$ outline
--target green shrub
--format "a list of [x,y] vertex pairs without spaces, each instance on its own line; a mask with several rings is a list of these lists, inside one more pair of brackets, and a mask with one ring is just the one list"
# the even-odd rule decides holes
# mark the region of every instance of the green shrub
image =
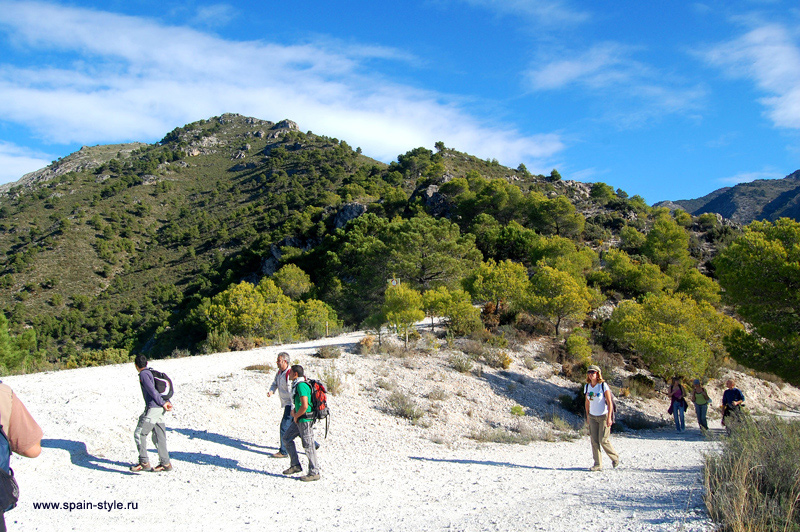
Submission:
[[314,355],[319,358],[326,359],[335,359],[341,357],[341,349],[339,346],[327,345],[325,346],[321,346]]
[[243,369],[251,371],[256,371],[262,373],[271,373],[274,369],[271,364],[265,363],[267,364],[256,364],[247,366]]
[[592,354],[592,349],[587,338],[580,334],[571,334],[566,341],[566,348],[567,352],[571,358],[581,363],[591,364]]
[[500,427],[496,428],[486,429],[469,434],[469,438],[480,442],[491,443],[520,444],[527,444],[537,438],[531,431],[527,430],[514,431]]
[[344,383],[340,374],[336,369],[335,365],[333,364],[325,368],[321,374],[320,379],[324,384],[328,393],[332,395],[338,395],[343,391]]
[[208,335],[206,339],[201,346],[201,351],[206,354],[226,352],[229,351],[229,344],[232,336],[225,330],[221,331],[212,330]]
[[482,359],[489,367],[496,368],[508,369],[513,362],[513,358],[505,351],[490,351],[483,355]]
[[248,337],[242,336],[233,336],[229,342],[228,349],[231,351],[247,351],[253,349],[255,345],[252,339]]
[[388,399],[388,403],[390,412],[398,416],[412,421],[416,421],[423,416],[423,412],[411,398],[403,392],[398,390],[392,393]]
[[511,407],[511,414],[515,416],[519,416],[522,417],[526,416],[525,408],[520,405],[515,405]]
[[81,351],[74,363],[79,367],[86,367],[115,364],[129,363],[132,359],[131,355],[128,350],[122,349],[109,348],[102,350],[93,350]]
[[450,366],[461,373],[468,373],[472,369],[474,364],[471,358],[463,354],[454,354],[449,359]]
[[653,392],[655,388],[655,382],[644,374],[633,374],[625,379],[625,386],[629,389],[631,394],[640,397],[649,397]]

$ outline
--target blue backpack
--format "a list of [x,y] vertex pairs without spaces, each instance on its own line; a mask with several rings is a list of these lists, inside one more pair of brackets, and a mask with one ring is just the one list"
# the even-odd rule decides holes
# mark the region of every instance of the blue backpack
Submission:
[[14,476],[13,471],[10,467],[10,460],[11,454],[10,445],[2,425],[0,423],[0,507],[3,513],[13,509],[16,505],[19,498],[19,487]]

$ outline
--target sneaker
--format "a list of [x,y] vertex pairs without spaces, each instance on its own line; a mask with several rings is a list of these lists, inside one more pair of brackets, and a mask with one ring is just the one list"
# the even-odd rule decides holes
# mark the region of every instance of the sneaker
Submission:
[[594,465],[588,470],[593,472],[602,471],[602,466],[598,465]]
[[169,472],[173,470],[173,466],[170,464],[161,464],[157,466],[151,471],[158,473],[163,472]]
[[291,474],[302,472],[302,467],[299,465],[294,465],[289,468],[283,471],[284,476],[285,475],[293,475]]
[[139,463],[129,467],[129,470],[133,472],[152,471],[153,469],[150,465],[149,463]]
[[622,460],[615,460],[617,461],[612,461],[612,464],[613,468],[617,468],[620,465],[621,461]]
[[280,452],[276,452],[276,453],[269,455],[272,458],[284,458],[288,457],[288,454],[285,454]]
[[318,474],[312,474],[310,473],[306,475],[299,478],[299,480],[306,482],[311,481],[316,481],[320,479],[320,475]]

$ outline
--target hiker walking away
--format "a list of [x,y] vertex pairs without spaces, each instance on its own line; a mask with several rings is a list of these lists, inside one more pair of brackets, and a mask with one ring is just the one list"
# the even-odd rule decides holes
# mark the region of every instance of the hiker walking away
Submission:
[[741,414],[741,408],[745,399],[744,395],[739,389],[735,387],[735,381],[729,378],[726,382],[726,389],[723,394],[721,407],[722,411],[722,423],[726,428],[729,434],[731,421],[738,421]]
[[289,378],[294,381],[293,388],[293,407],[291,411],[291,415],[293,422],[284,435],[283,442],[288,452],[290,459],[290,467],[283,472],[284,475],[291,475],[302,471],[294,439],[300,436],[304,450],[309,462],[309,469],[307,475],[300,477],[301,481],[318,481],[320,477],[313,432],[312,401],[311,396],[312,392],[311,387],[305,380],[303,366],[294,364],[290,369]]
[[586,384],[584,385],[585,407],[586,417],[590,435],[594,464],[589,471],[602,471],[602,460],[601,447],[611,460],[615,469],[620,463],[620,458],[610,441],[611,427],[613,423],[611,406],[612,402],[610,389],[603,379],[599,367],[595,365],[590,365],[587,370]]
[[686,394],[681,381],[681,378],[676,376],[672,380],[669,391],[671,402],[668,412],[673,415],[677,432],[681,432],[685,431],[685,412],[687,405],[685,398]]
[[[146,408],[139,418],[137,426],[134,432],[134,437],[139,454],[139,459],[138,463],[130,467],[130,471],[139,472],[144,471],[167,472],[172,470],[166,442],[166,435],[164,419],[165,413],[172,410],[172,403],[168,400],[164,400],[160,393],[156,390],[153,373],[147,366],[147,360],[144,354],[140,354],[135,357],[134,363],[139,376],[140,385]],[[159,465],[154,468],[150,466],[147,450],[147,436],[152,433],[152,440],[157,450],[159,458]]]
[[711,403],[710,398],[706,390],[702,385],[700,379],[694,379],[691,399],[695,406],[695,410],[699,426],[704,431],[708,431],[707,416],[708,405]]
[[[35,458],[39,456],[41,449],[42,430],[21,401],[8,385],[0,383],[0,423],[2,427],[3,436],[0,436],[0,465],[4,495],[6,487],[11,483],[12,475],[10,465],[10,456],[12,451],[24,457]],[[15,500],[6,500],[3,496],[3,506],[11,502],[10,506],[0,509],[0,532],[6,532],[4,513],[15,505]]]
[[280,352],[277,357],[277,362],[278,370],[266,396],[270,398],[277,389],[281,405],[284,410],[279,429],[279,451],[269,456],[273,458],[284,458],[288,456],[287,450],[283,440],[284,435],[293,422],[291,414],[293,398],[292,387],[291,381],[289,377],[290,371],[289,354],[285,352]]

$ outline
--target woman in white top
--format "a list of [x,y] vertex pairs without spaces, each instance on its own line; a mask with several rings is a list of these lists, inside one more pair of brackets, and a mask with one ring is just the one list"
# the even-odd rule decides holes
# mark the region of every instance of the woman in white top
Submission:
[[602,471],[602,460],[601,447],[612,461],[612,465],[615,469],[620,463],[619,456],[609,440],[612,422],[612,409],[608,407],[612,402],[610,389],[601,376],[600,367],[592,364],[587,370],[587,383],[584,387],[586,417],[589,428],[594,464],[589,471]]

